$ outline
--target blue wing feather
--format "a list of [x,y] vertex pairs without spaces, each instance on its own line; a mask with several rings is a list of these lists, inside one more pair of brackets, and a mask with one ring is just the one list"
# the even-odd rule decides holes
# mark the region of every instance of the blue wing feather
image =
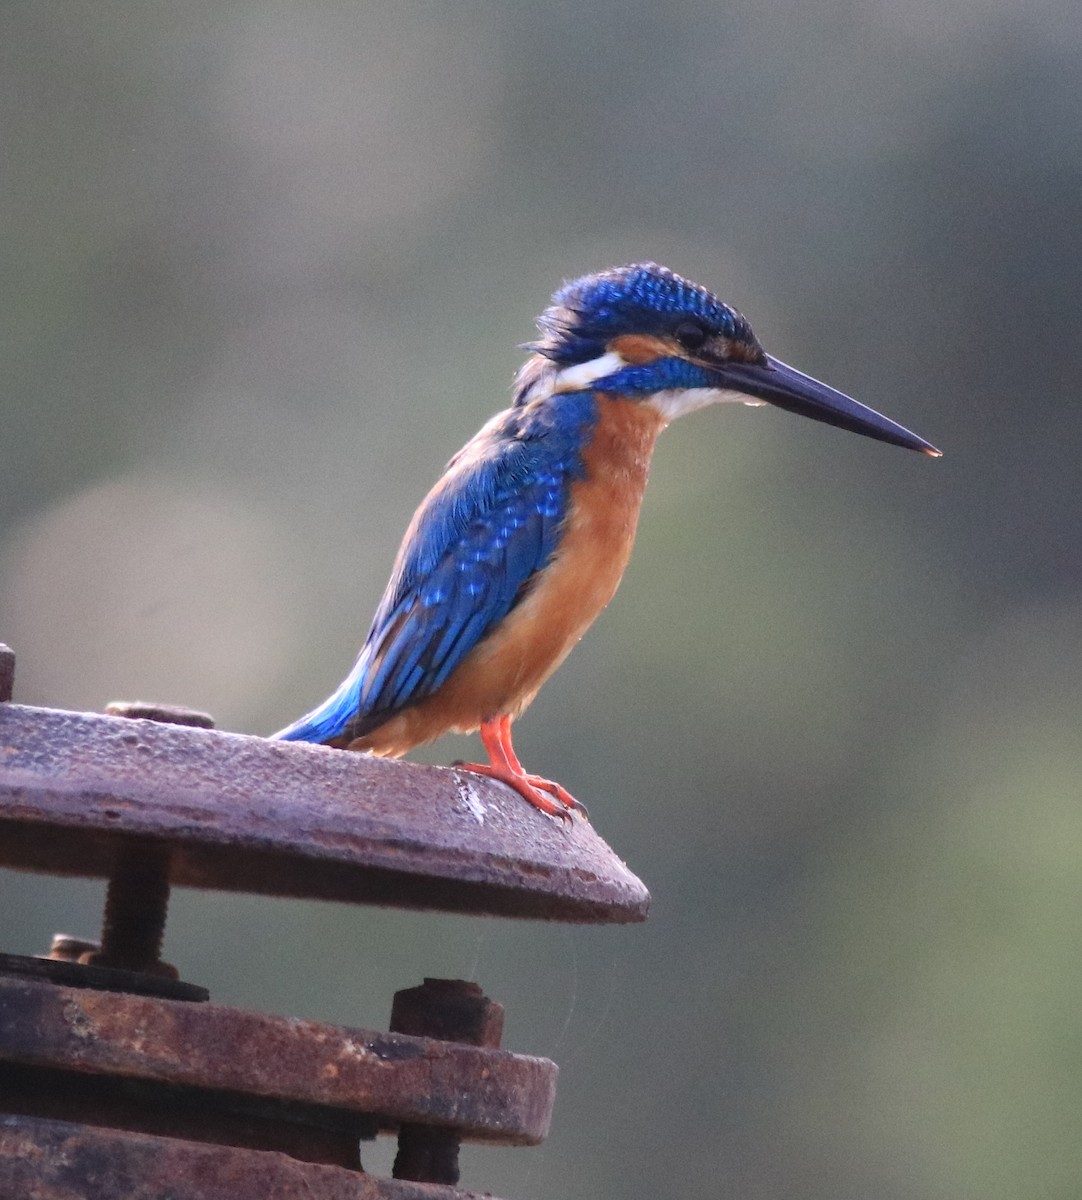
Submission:
[[394,712],[431,694],[443,683],[474,646],[505,617],[556,548],[567,507],[569,483],[582,472],[582,451],[595,415],[591,396],[561,397],[561,413],[510,409],[494,418],[454,459],[414,516],[398,554],[395,568],[354,668],[332,696],[311,713],[274,736],[280,739],[323,742],[345,736],[356,737],[378,726]]

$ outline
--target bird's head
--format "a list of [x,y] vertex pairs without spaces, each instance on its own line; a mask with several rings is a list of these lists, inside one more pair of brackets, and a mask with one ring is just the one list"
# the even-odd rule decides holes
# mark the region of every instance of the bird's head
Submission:
[[745,317],[703,288],[654,263],[628,265],[581,278],[564,286],[538,321],[541,337],[527,347],[536,354],[518,378],[520,403],[541,381],[550,394],[585,391],[618,394],[653,405],[666,421],[706,405],[728,401],[773,405],[833,425],[934,456],[940,453],[924,440],[889,419],[765,353]]

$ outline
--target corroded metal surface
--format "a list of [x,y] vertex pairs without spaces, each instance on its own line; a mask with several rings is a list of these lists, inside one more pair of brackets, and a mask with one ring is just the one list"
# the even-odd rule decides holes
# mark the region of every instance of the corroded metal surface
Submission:
[[561,823],[539,813],[502,785],[459,770],[389,761],[312,746],[124,718],[4,704],[0,708],[0,866],[85,876],[109,876],[120,844],[129,839],[160,840],[173,848],[169,879],[175,884],[267,894],[585,922],[643,921],[650,895],[583,818]]
[[[557,1068],[550,1060],[493,1049],[405,1035],[349,1029],[318,1022],[253,1013],[217,1005],[70,988],[25,979],[0,977],[0,1064],[130,1081],[164,1090],[185,1088],[371,1114],[388,1130],[405,1121],[453,1129],[466,1140],[535,1145],[547,1135],[554,1099]],[[205,1120],[213,1129],[214,1115],[208,1110]]]
[[300,1162],[281,1153],[226,1147],[213,1147],[175,1139],[75,1125],[62,1121],[20,1116],[0,1116],[0,1197],[32,1197],[36,1200],[225,1200],[423,1200],[483,1200],[477,1194],[434,1185],[386,1179],[338,1167]]
[[505,1013],[502,1005],[485,996],[480,986],[470,981],[433,978],[425,978],[422,985],[397,991],[393,998],[390,1026],[392,1032],[495,1048],[499,1047],[502,1037]]
[[280,1152],[301,1161],[360,1169],[360,1145],[377,1137],[378,1125],[374,1118],[318,1106],[190,1088],[170,1088],[137,1081],[33,1067],[7,1062],[0,1069],[0,1112],[207,1143],[213,1145]]

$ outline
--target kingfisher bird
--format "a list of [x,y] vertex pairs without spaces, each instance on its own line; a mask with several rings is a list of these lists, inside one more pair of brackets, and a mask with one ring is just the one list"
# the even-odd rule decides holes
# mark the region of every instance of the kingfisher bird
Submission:
[[397,757],[450,731],[479,732],[490,762],[460,764],[463,769],[504,782],[542,812],[567,819],[582,807],[562,785],[525,771],[512,746],[511,726],[613,597],[629,559],[656,437],[676,417],[721,402],[764,403],[938,458],[940,451],[893,421],[764,352],[745,317],[706,289],[655,263],[640,263],[588,275],[562,286],[538,321],[539,339],[522,347],[530,354],[515,378],[511,406],[497,414],[454,456],[413,517],[398,552],[393,571],[352,671],[328,700],[273,737]]

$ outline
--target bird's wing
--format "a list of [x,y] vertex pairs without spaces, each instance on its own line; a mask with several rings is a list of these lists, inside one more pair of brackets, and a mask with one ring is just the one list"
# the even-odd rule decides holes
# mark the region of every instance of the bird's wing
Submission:
[[355,737],[383,722],[392,712],[426,697],[442,684],[471,649],[508,613],[555,549],[567,502],[567,483],[578,469],[578,458],[561,439],[492,436],[491,422],[455,459],[414,516],[398,555],[393,573],[352,673],[323,705],[275,736],[289,740],[325,741],[344,735]]

